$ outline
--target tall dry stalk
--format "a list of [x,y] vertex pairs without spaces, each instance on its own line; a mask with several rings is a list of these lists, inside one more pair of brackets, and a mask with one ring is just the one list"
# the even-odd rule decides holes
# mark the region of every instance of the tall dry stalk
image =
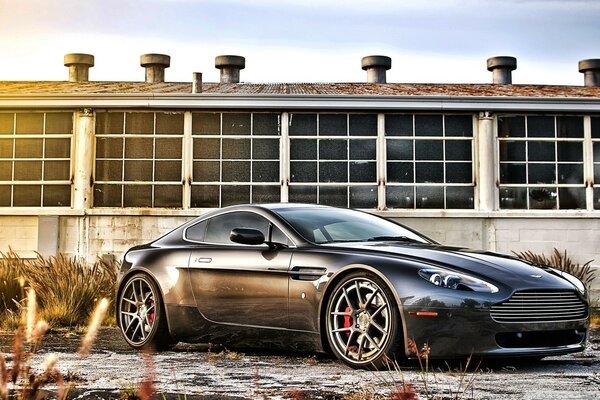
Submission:
[[79,349],[79,353],[82,357],[88,355],[95,340],[97,336],[98,331],[100,327],[108,309],[109,303],[108,299],[102,298],[98,303],[93,313],[88,326],[86,334]]

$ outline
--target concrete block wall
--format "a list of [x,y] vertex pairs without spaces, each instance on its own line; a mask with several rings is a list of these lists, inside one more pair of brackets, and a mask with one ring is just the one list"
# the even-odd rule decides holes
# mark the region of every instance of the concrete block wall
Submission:
[[0,216],[0,251],[6,253],[10,248],[22,257],[31,258],[36,257],[35,251],[38,251],[38,217],[24,216]]

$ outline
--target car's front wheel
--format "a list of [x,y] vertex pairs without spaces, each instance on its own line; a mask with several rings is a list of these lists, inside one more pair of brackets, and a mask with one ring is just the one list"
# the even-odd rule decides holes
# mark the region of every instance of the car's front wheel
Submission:
[[339,282],[332,291],[326,311],[326,327],[329,344],[337,357],[353,368],[364,368],[379,369],[387,367],[387,362],[394,359],[402,343],[399,339],[399,313],[391,291],[383,281],[374,274],[366,272],[359,272],[348,275]]
[[172,343],[168,330],[163,303],[157,285],[145,274],[139,273],[128,278],[119,294],[117,301],[117,317],[122,334],[129,345],[137,349],[149,348],[160,350],[170,347]]

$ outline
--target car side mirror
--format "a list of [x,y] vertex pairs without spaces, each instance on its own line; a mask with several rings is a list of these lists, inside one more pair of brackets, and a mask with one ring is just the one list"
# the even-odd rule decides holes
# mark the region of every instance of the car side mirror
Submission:
[[246,228],[234,228],[230,234],[230,239],[232,242],[249,245],[259,245],[264,243],[265,239],[264,234],[260,231],[256,229]]

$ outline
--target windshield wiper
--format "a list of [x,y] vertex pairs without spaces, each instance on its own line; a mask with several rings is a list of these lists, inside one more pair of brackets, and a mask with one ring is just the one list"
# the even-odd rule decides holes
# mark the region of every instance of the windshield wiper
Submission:
[[375,236],[368,239],[366,240],[369,241],[396,241],[409,242],[422,243],[421,241],[405,236]]

